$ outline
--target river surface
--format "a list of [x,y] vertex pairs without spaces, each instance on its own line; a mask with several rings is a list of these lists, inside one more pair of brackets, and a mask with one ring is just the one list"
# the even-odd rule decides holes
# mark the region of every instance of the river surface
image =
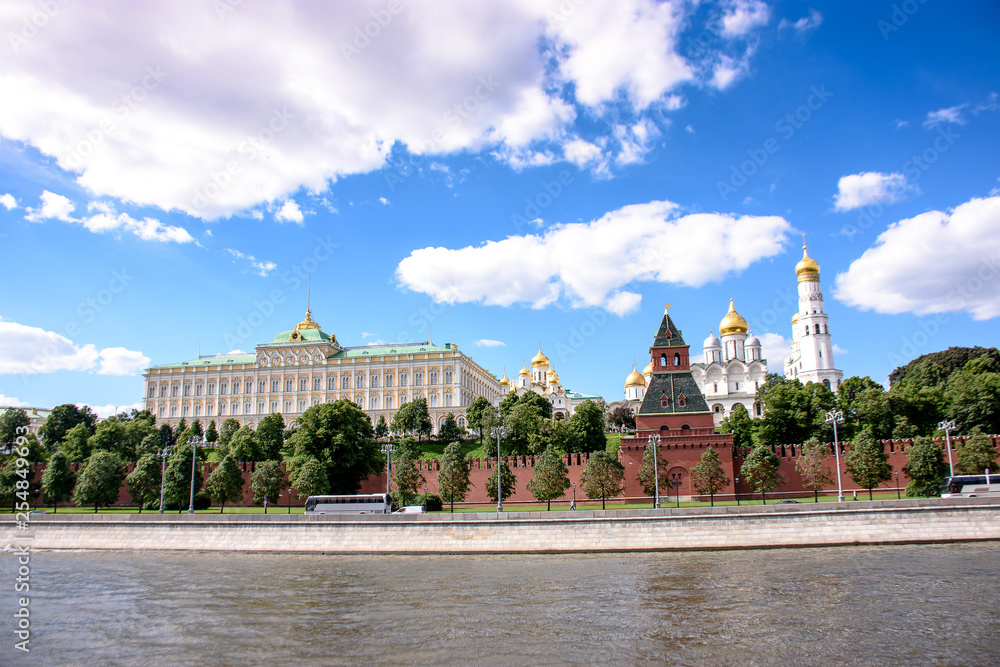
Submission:
[[31,653],[13,650],[15,557],[0,553],[4,593],[0,598],[0,664],[79,665],[415,664],[796,665],[1000,665],[1000,543],[630,554],[479,556],[341,556],[150,552],[39,552],[31,555]]

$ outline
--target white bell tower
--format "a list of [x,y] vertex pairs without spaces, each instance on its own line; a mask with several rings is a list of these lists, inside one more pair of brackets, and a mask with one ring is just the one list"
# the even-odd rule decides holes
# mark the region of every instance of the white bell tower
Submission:
[[808,382],[821,382],[836,393],[843,378],[843,372],[835,368],[832,339],[830,333],[828,316],[825,312],[820,282],[819,264],[808,256],[803,234],[803,258],[796,266],[799,301],[799,310],[792,318],[792,347],[785,361],[785,379],[798,379],[804,384]]

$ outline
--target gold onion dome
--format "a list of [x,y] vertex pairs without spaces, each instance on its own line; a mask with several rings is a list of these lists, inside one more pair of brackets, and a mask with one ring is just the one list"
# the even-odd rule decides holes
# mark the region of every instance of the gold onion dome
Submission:
[[531,372],[528,370],[526,366],[524,366],[519,373],[519,377],[527,376],[531,377]]
[[799,320],[799,313],[797,312],[793,315],[791,320],[792,324],[797,324]]
[[558,374],[552,369],[548,375],[548,384],[558,384],[559,380]]
[[818,276],[820,269],[819,264],[807,255],[807,247],[805,243],[803,243],[803,257],[796,266],[796,275],[800,277],[806,275],[814,275]]
[[747,321],[735,311],[733,300],[731,297],[729,310],[724,318],[720,321],[720,335],[724,336],[732,334],[746,334],[749,329]]
[[510,381],[507,377],[505,371],[504,374],[502,378],[499,382],[500,386],[508,386],[510,385]]
[[631,387],[640,386],[646,386],[645,378],[633,367],[633,371],[627,376],[625,384],[626,389]]
[[653,365],[651,361],[644,369],[642,373],[644,376],[652,374],[653,370]]
[[539,351],[536,356],[532,358],[532,366],[547,366],[550,364],[550,360],[543,354],[539,347]]

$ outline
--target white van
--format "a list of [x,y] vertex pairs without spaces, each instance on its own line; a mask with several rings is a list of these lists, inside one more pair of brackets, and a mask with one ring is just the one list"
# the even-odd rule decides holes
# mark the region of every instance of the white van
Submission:
[[421,514],[426,512],[424,506],[420,505],[413,506],[405,506],[392,513],[394,514]]

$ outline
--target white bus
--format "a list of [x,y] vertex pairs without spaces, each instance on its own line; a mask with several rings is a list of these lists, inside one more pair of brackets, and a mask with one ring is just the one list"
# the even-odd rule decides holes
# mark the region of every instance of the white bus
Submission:
[[971,497],[991,495],[1000,495],[1000,474],[990,474],[988,481],[986,475],[961,475],[946,478],[941,488],[941,498],[964,497]]
[[332,495],[312,496],[308,497],[305,503],[305,514],[388,514],[391,510],[391,503],[388,494],[379,494],[349,495]]

